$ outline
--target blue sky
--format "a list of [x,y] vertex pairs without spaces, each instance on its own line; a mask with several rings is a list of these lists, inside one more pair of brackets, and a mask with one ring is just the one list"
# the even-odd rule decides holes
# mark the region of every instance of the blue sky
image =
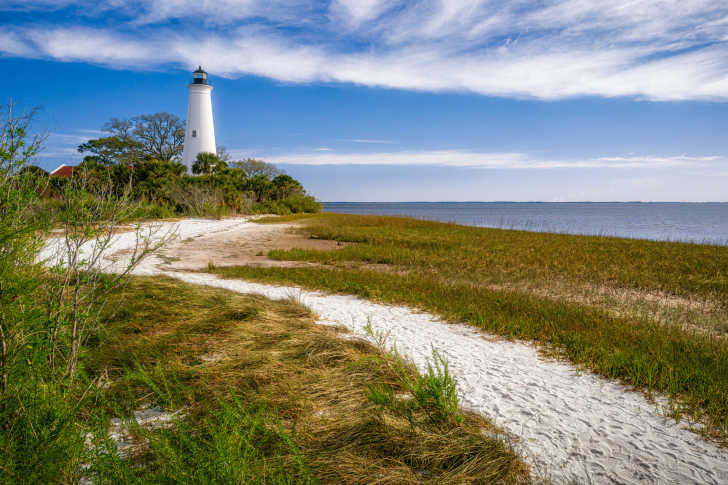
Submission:
[[322,200],[335,201],[535,201],[728,201],[728,4],[722,0],[531,0],[288,0],[130,0],[0,0],[0,61],[5,77],[0,96],[42,107],[51,134],[40,164],[50,168],[70,162],[75,146],[99,135],[99,129],[107,119],[163,111],[186,116],[188,73],[201,64],[212,76],[216,140],[237,157],[255,157],[278,164]]

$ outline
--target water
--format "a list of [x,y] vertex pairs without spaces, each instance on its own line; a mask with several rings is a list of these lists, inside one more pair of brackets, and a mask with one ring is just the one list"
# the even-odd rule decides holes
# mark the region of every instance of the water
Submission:
[[506,202],[498,203],[473,202],[465,203],[354,203],[326,202],[323,211],[353,214],[396,215],[482,227],[492,227],[547,232],[599,235],[658,240],[674,240],[713,244],[728,244],[728,203],[510,203]]

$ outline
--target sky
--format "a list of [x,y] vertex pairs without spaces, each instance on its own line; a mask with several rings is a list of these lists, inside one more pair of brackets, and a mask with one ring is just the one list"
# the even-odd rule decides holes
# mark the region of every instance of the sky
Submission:
[[277,164],[322,201],[643,201],[728,202],[728,3],[723,0],[175,0],[0,0],[0,65],[4,74],[0,97],[43,108],[42,119],[51,133],[39,163],[46,168],[79,163],[78,144],[103,135],[99,128],[109,119],[166,111],[185,118],[190,74],[200,64],[211,78],[216,141],[237,158],[253,157]]

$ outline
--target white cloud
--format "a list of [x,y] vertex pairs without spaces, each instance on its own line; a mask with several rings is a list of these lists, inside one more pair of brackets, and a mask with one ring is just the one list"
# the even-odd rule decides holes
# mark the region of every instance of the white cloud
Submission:
[[[230,77],[254,74],[292,83],[337,82],[422,91],[470,91],[487,95],[557,99],[579,96],[628,96],[657,100],[728,100],[728,5],[722,0],[603,0],[597,3],[581,0],[556,0],[540,5],[534,2],[483,0],[335,0],[329,3],[300,0],[155,0],[80,2],[57,0],[35,0],[29,3],[0,2],[0,11],[22,9],[32,11],[65,8],[77,14],[76,22],[7,25],[0,37],[0,51],[6,55],[43,58],[140,69],[189,68],[202,61],[210,73]],[[105,18],[102,29],[94,16]]]
[[128,37],[109,32],[88,28],[72,28],[70,29],[35,29],[24,32],[25,36],[35,44],[43,56],[62,61],[83,61],[116,66],[133,65],[138,65],[140,59],[154,63],[163,62],[166,56],[156,43]]
[[351,28],[358,28],[363,23],[377,18],[396,2],[389,0],[334,0],[331,4],[330,8],[331,16],[334,21],[341,21]]
[[341,139],[343,140],[338,140],[336,141],[351,142],[355,143],[380,144],[393,144],[394,142],[395,141],[383,140],[376,140],[356,139]]
[[713,166],[724,159],[718,156],[702,157],[691,157],[683,155],[671,157],[643,156],[617,157],[608,157],[578,160],[548,160],[536,159],[521,153],[490,153],[454,150],[448,151],[410,151],[367,153],[308,153],[262,157],[268,162],[276,164],[297,165],[361,165],[436,166],[490,169],[548,169],[571,168],[610,168],[633,169],[647,168],[658,169]]
[[32,45],[29,45],[27,41],[16,33],[15,32],[4,30],[6,31],[0,32],[0,53],[10,56],[17,57],[36,57],[36,52]]

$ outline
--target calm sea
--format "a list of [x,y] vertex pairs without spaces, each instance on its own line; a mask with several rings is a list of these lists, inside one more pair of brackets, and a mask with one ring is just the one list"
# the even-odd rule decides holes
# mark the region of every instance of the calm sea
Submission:
[[728,244],[728,203],[510,203],[506,202],[490,203],[474,202],[462,203],[355,203],[325,202],[323,211],[354,214],[396,215],[483,227],[492,227],[536,231],[625,237],[661,240],[676,240],[715,244]]

